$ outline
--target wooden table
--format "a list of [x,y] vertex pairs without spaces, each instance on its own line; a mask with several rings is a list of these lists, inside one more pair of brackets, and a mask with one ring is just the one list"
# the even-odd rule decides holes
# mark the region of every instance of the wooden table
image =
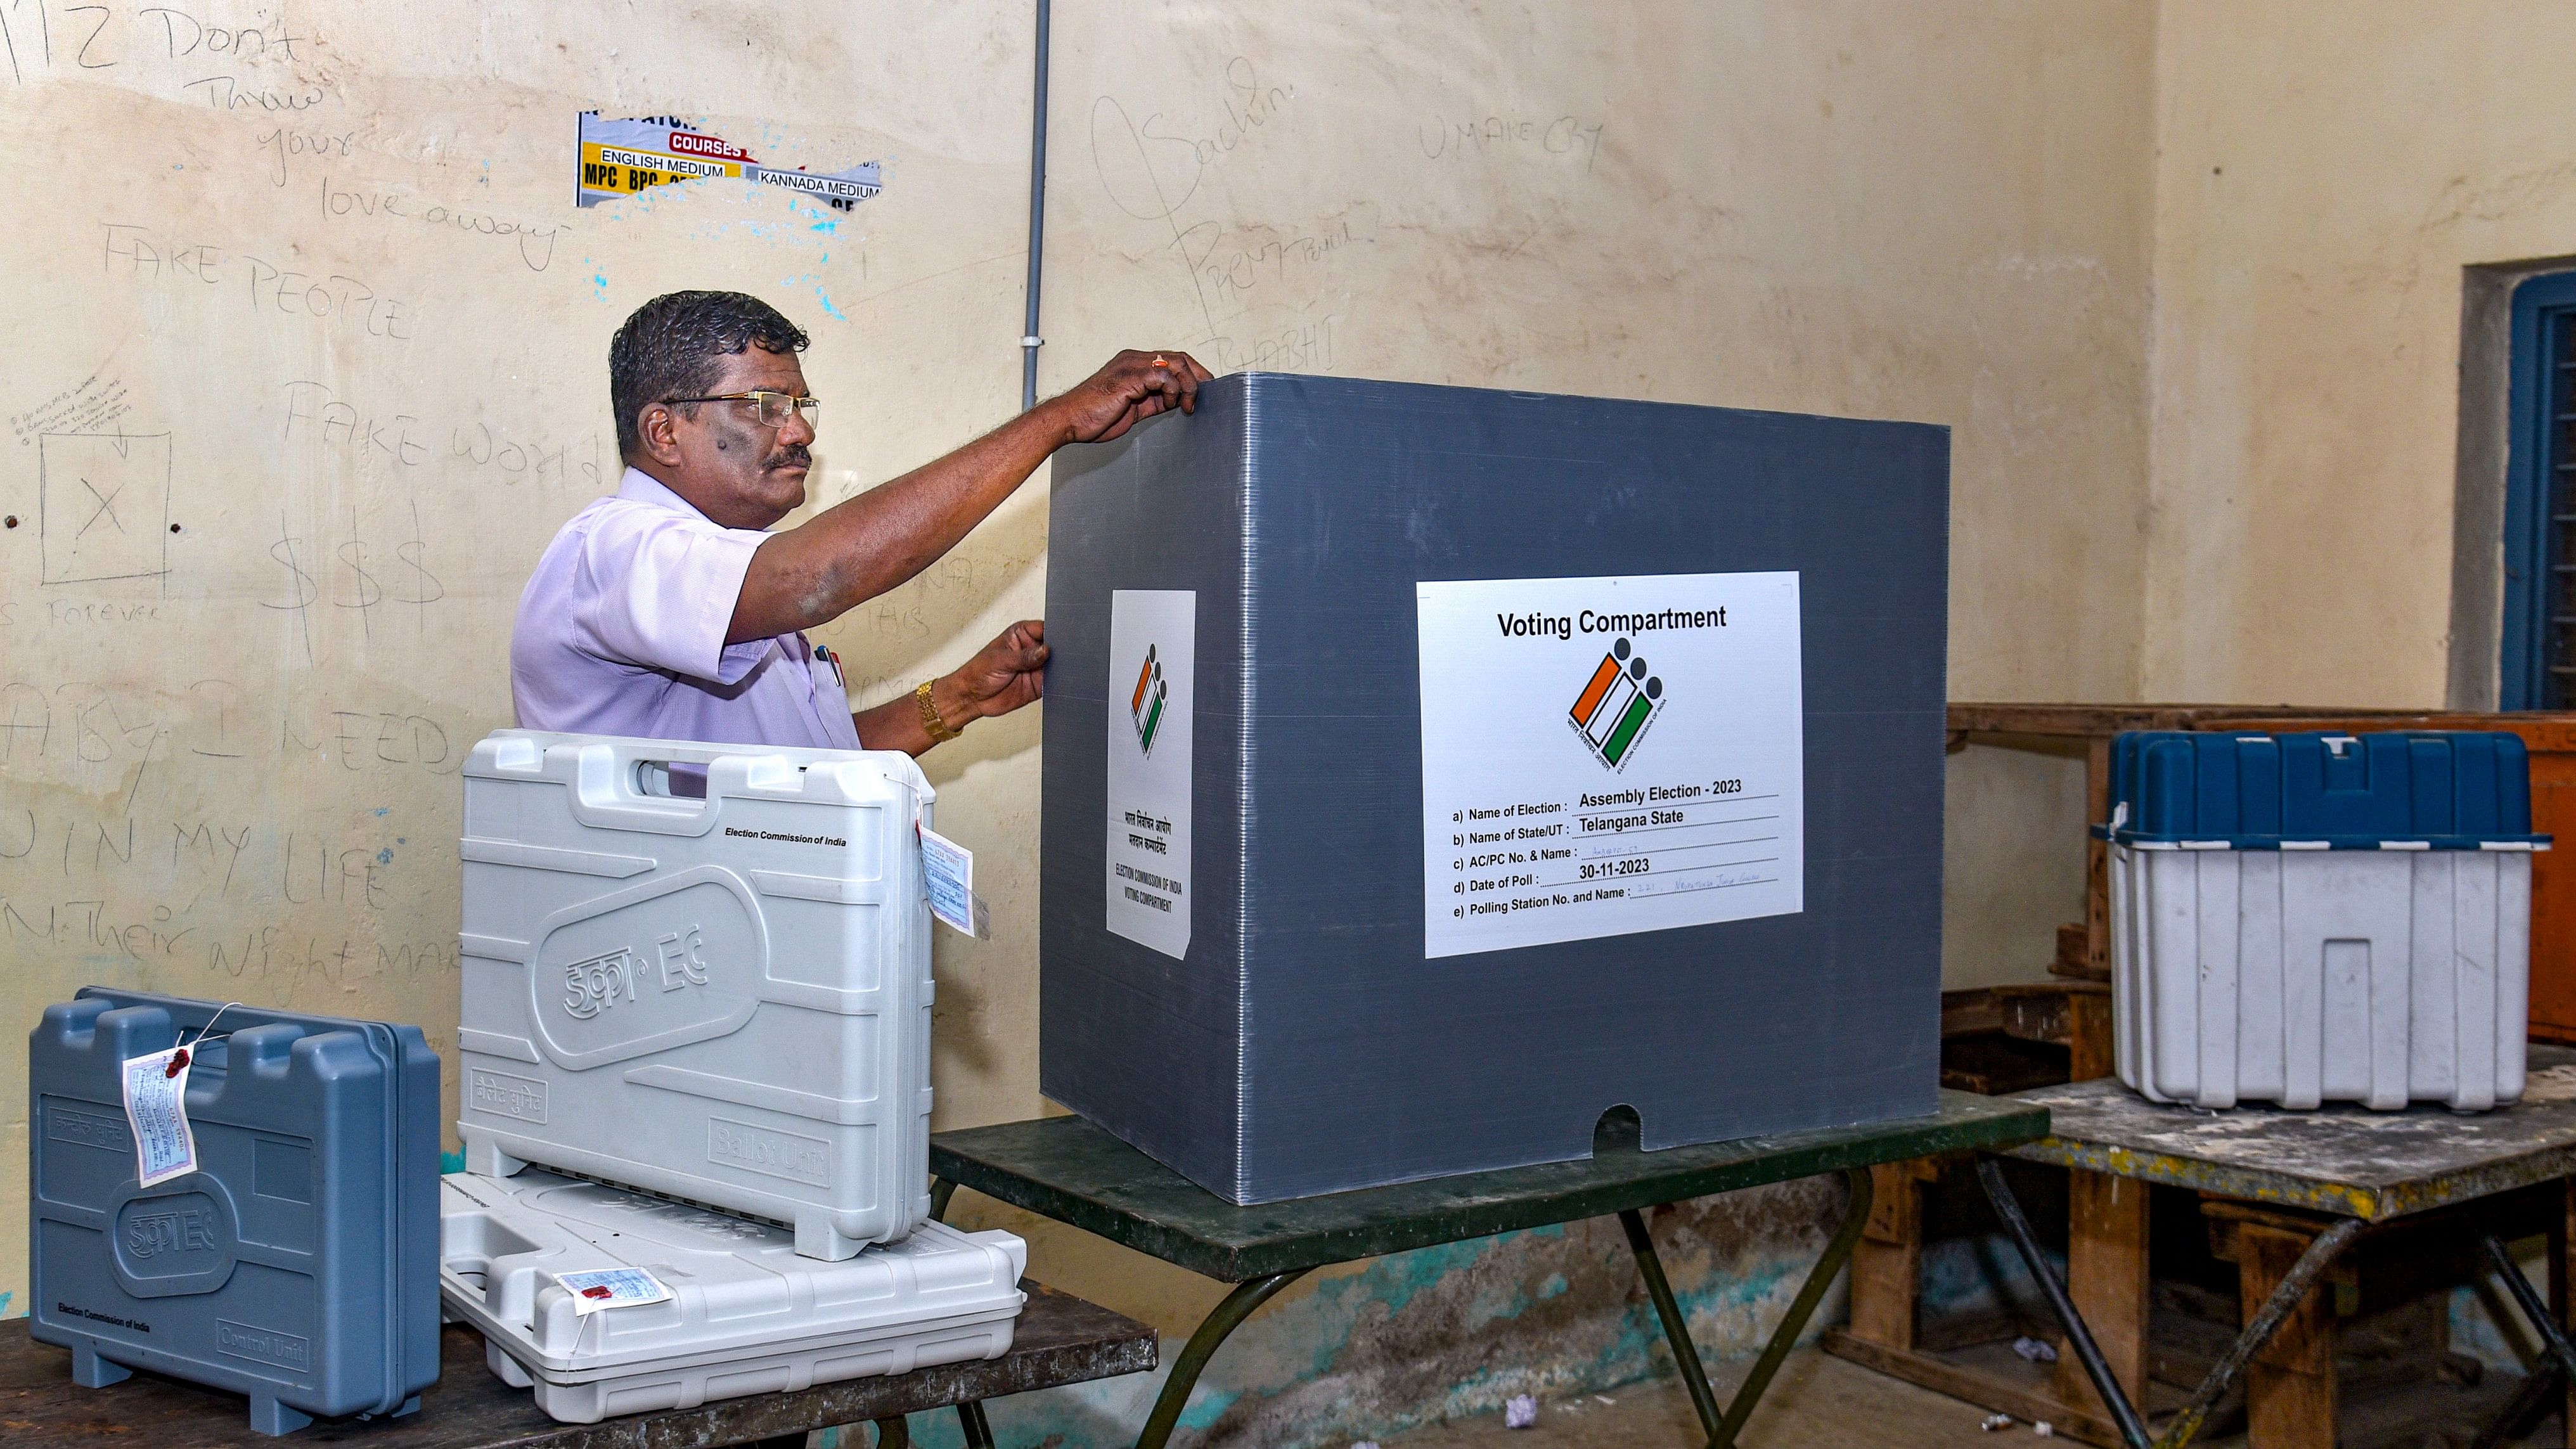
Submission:
[[1070,1295],[1024,1283],[1029,1294],[1008,1353],[998,1359],[934,1367],[902,1376],[865,1378],[581,1425],[558,1424],[539,1411],[529,1391],[508,1387],[488,1370],[481,1335],[457,1324],[442,1333],[442,1374],[414,1415],[374,1422],[322,1421],[283,1439],[265,1440],[249,1431],[245,1399],[144,1371],[106,1389],[77,1389],[70,1380],[70,1351],[29,1340],[24,1319],[0,1324],[0,1433],[11,1446],[121,1443],[157,1449],[207,1449],[211,1446],[359,1444],[374,1449],[692,1449],[696,1446],[803,1444],[810,1429],[878,1421],[883,1444],[904,1444],[902,1415],[1037,1389],[1149,1370],[1157,1364],[1158,1346],[1152,1328]]
[[[1647,1153],[1630,1144],[1606,1144],[1590,1159],[1451,1177],[1247,1207],[1227,1203],[1080,1117],[1042,1119],[939,1134],[930,1143],[937,1206],[961,1185],[1237,1287],[1198,1328],[1177,1360],[1138,1441],[1141,1449],[1163,1449],[1203,1368],[1227,1336],[1273,1295],[1315,1268],[1518,1230],[1617,1214],[1711,1445],[1730,1446],[1858,1237],[1871,1211],[1871,1166],[1928,1154],[2002,1148],[2035,1140],[2048,1129],[2046,1109],[2025,1102],[1944,1091],[1932,1116]],[[1662,1204],[1831,1172],[1843,1173],[1851,1190],[1843,1222],[1730,1405],[1718,1407],[1639,1210]]]
[[[2246,1374],[2249,1440],[2255,1449],[2330,1449],[2334,1441],[2333,1316],[2317,1280],[2358,1235],[2441,1210],[2457,1210],[2518,1188],[2568,1180],[2576,1170],[2576,1049],[2533,1046],[2527,1092],[2517,1105],[2481,1114],[2455,1114],[2433,1103],[2390,1114],[2347,1105],[2299,1113],[2249,1105],[2222,1112],[2151,1103],[2108,1080],[2037,1089],[2011,1099],[2050,1111],[2050,1136],[2010,1150],[2016,1158],[2065,1166],[2129,1203],[2116,1213],[2121,1233],[2074,1240],[2094,1261],[2070,1260],[2071,1296],[2062,1291],[2022,1225],[2015,1234],[2043,1288],[2066,1300],[2059,1311],[2094,1394],[2065,1414],[2068,1426],[2102,1442],[2146,1442],[2124,1432],[2119,1418],[2144,1395],[2147,1360],[2147,1254],[2143,1183],[2191,1189],[2204,1194],[2204,1214],[2235,1252],[2246,1333],[2211,1376]],[[2568,1218],[2576,1204],[2564,1186],[2550,1226],[2552,1297],[2561,1316],[2568,1306]],[[2164,1444],[2186,1444],[2225,1382],[2208,1383],[2165,1430]],[[2020,1209],[1990,1161],[1979,1172],[2010,1228]],[[2523,1307],[2556,1354],[2565,1342],[2535,1297]],[[2457,1213],[2460,1232],[2492,1238],[2493,1226]]]

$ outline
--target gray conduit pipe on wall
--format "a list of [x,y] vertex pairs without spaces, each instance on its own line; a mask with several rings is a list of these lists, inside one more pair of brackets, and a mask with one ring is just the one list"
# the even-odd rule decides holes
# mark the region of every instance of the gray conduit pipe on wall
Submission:
[[1033,409],[1037,396],[1038,351],[1044,340],[1038,335],[1042,265],[1044,197],[1046,175],[1050,0],[1036,0],[1035,73],[1032,126],[1032,153],[1024,330],[1020,343],[1023,353],[1023,412]]

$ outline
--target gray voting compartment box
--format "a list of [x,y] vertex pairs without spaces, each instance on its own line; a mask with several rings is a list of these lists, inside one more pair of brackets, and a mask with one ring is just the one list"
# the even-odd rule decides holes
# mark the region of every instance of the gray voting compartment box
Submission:
[[917,825],[932,823],[934,792],[906,755],[503,731],[479,742],[463,766],[460,1131],[470,1171],[505,1178],[531,1162],[793,1226],[800,1252],[833,1261],[910,1232],[928,1213],[929,1039],[934,985]]
[[[439,1063],[416,1028],[89,987],[45,1012],[30,1037],[30,1337],[72,1349],[74,1382],[97,1389],[145,1369],[249,1396],[251,1428],[275,1436],[322,1417],[408,1414],[439,1374]],[[184,1099],[200,1170],[142,1189],[121,1086],[121,1062],[184,1044],[192,1051]]]
[[1205,384],[1195,414],[1157,417],[1118,441],[1058,453],[1051,501],[1041,886],[1041,1090],[1225,1198],[1250,1203],[1588,1155],[1605,1113],[1632,1108],[1647,1149],[1928,1113],[1936,1109],[1945,685],[1948,433],[1934,426],[1251,372]]

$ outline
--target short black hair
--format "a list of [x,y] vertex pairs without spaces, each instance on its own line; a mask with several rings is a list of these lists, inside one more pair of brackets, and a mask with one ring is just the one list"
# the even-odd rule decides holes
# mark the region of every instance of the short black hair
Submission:
[[692,290],[659,295],[639,307],[615,332],[609,348],[610,383],[620,455],[632,456],[640,450],[640,413],[645,407],[669,398],[706,395],[721,374],[723,357],[740,354],[754,344],[773,354],[800,352],[809,346],[809,336],[766,302],[739,292]]

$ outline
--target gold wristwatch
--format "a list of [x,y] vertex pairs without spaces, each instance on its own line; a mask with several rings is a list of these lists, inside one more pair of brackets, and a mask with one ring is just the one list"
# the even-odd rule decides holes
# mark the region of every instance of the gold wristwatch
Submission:
[[914,692],[924,730],[935,744],[957,738],[962,730],[948,726],[942,718],[932,699],[933,681],[923,681]]

